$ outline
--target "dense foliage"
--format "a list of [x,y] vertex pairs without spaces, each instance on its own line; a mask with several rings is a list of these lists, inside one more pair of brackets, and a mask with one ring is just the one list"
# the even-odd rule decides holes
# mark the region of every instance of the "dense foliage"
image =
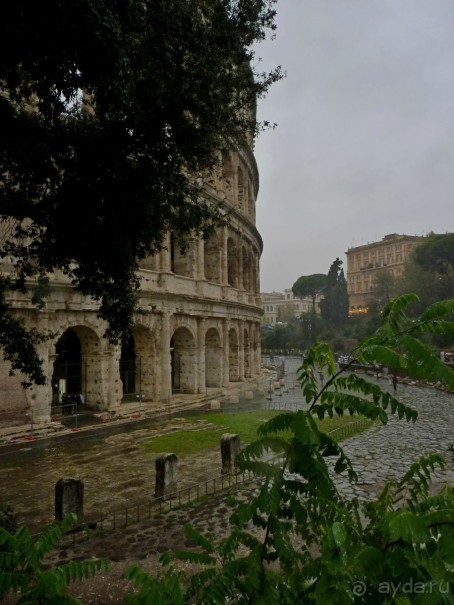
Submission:
[[[129,574],[141,591],[129,597],[129,603],[266,604],[316,603],[322,605],[388,603],[452,603],[452,583],[454,579],[454,493],[451,485],[434,495],[429,492],[432,473],[446,464],[440,455],[428,454],[413,464],[400,480],[387,483],[377,498],[362,507],[357,500],[343,497],[336,486],[335,476],[343,474],[353,483],[357,477],[355,471],[338,442],[318,430],[313,418],[345,414],[358,415],[386,424],[391,414],[407,422],[417,422],[417,412],[375,383],[336,368],[331,350],[324,343],[316,343],[309,352],[299,371],[299,380],[308,411],[284,412],[260,426],[258,439],[243,449],[237,460],[239,468],[253,471],[260,480],[249,501],[235,504],[230,535],[218,544],[188,527],[185,534],[197,547],[196,551],[177,553],[180,559],[201,565],[203,570],[189,578],[171,568],[168,554],[161,559],[167,566],[160,577],[151,577],[134,565]],[[360,344],[353,353],[353,359],[369,363],[374,362],[419,378],[439,381],[454,391],[454,374],[419,338],[424,332],[454,332],[454,300],[440,302],[428,308],[414,321],[407,312],[418,300],[415,295],[403,295],[386,306],[381,325],[374,335]],[[316,379],[321,369],[327,378],[322,386]]]
[[[4,4],[0,26],[0,204],[1,228],[0,257],[17,259],[16,272],[10,285],[23,286],[30,277],[38,278],[38,298],[46,294],[49,273],[57,268],[68,275],[76,289],[100,302],[100,316],[109,321],[108,336],[115,341],[129,328],[136,303],[138,261],[160,249],[164,236],[170,229],[178,239],[192,232],[206,234],[225,217],[201,195],[202,182],[217,165],[221,150],[246,144],[262,125],[256,124],[255,103],[280,76],[279,70],[264,74],[254,68],[252,46],[274,28],[274,0],[132,0],[128,2],[113,0],[50,1],[40,4],[18,1]],[[28,367],[33,380],[38,369],[25,357],[21,369]],[[6,338],[0,325],[0,345]],[[18,356],[23,352],[18,342]]]
[[61,523],[51,523],[35,540],[26,527],[22,526],[16,529],[0,527],[0,598],[11,593],[17,594],[17,605],[43,605],[47,604],[74,605],[80,605],[80,600],[70,595],[68,587],[71,582],[93,576],[99,569],[106,569],[108,565],[105,561],[93,559],[86,561],[73,561],[53,567],[45,563],[45,557],[58,543],[65,534],[74,527],[77,517],[73,514],[69,514]]

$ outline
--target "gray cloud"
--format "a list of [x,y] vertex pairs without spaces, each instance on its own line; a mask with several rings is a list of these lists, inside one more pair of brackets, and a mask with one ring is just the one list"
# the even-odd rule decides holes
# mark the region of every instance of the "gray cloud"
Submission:
[[260,173],[260,188],[257,206],[257,224],[264,240],[261,273],[262,290],[279,290],[292,285],[299,275],[326,271],[337,256],[345,261],[344,253],[348,247],[376,240],[391,232],[417,234],[453,231],[454,151],[454,1],[446,0],[281,0],[277,3],[278,21],[276,40],[258,45],[256,52],[265,68],[280,64],[288,74],[285,80],[276,84],[267,97],[259,103],[259,118],[277,122],[277,129],[260,135],[256,143],[256,156]]

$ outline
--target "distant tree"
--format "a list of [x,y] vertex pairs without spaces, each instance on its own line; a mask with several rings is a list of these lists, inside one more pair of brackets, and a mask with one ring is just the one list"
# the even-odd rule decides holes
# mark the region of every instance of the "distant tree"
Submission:
[[[15,272],[5,286],[23,288],[33,277],[41,287],[37,297],[45,296],[49,274],[56,269],[66,274],[75,288],[99,303],[99,314],[109,325],[107,336],[116,343],[131,326],[140,284],[136,275],[139,261],[161,249],[165,235],[171,230],[179,240],[193,233],[207,234],[223,220],[215,204],[207,203],[202,190],[203,180],[218,166],[220,151],[244,145],[267,123],[256,123],[255,103],[281,75],[279,69],[267,72],[252,67],[253,45],[275,29],[273,0],[131,0],[127,3],[98,0],[34,3],[21,0],[5,4],[0,23],[0,118],[2,133],[0,140],[0,258],[16,258]],[[40,382],[44,380],[37,355],[32,361],[21,348],[22,338],[15,349],[22,362],[21,370]],[[5,335],[0,324],[0,345],[15,346],[10,323]]]
[[312,312],[315,313],[315,305],[317,296],[323,293],[327,283],[327,275],[323,274],[311,274],[311,275],[299,277],[297,281],[293,284],[292,289],[294,296],[301,298],[310,297],[312,300]]
[[324,297],[320,304],[322,317],[331,324],[338,326],[345,322],[348,318],[349,302],[346,279],[342,267],[343,262],[337,257],[331,265],[328,273],[324,290]]

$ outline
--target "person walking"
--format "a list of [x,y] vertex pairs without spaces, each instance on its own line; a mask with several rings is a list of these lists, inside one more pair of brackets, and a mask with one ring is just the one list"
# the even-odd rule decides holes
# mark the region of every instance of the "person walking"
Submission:
[[398,380],[397,376],[394,374],[392,377],[392,381],[394,392],[397,392],[397,388]]

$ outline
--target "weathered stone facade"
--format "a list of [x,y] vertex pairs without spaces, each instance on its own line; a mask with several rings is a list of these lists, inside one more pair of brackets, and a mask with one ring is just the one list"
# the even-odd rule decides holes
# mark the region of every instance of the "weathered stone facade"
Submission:
[[61,405],[64,394],[82,392],[87,409],[117,412],[123,403],[139,397],[144,401],[169,401],[175,393],[199,394],[213,387],[222,388],[256,377],[260,372],[260,310],[259,261],[262,249],[262,240],[255,226],[255,204],[258,187],[258,173],[253,153],[247,149],[240,152],[225,152],[221,167],[205,185],[206,195],[214,202],[222,205],[232,215],[229,224],[207,239],[194,238],[184,255],[170,234],[161,251],[141,264],[140,313],[136,314],[132,340],[120,346],[111,344],[103,336],[107,326],[97,315],[97,304],[75,291],[62,274],[53,274],[51,282],[52,290],[43,309],[33,307],[30,296],[12,291],[9,302],[14,312],[26,321],[27,326],[51,331],[53,338],[38,346],[48,384],[22,391],[19,377],[8,377],[7,363],[0,369],[3,379],[0,385],[0,412],[3,422],[15,424],[32,415],[34,422],[47,422]]

